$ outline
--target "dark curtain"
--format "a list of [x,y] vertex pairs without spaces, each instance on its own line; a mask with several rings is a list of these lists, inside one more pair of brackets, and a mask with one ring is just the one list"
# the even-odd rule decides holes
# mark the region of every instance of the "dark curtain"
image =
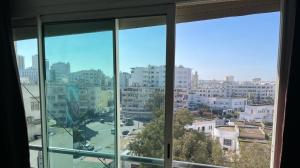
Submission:
[[20,86],[19,77],[17,69],[17,65],[14,50],[12,36],[12,32],[10,24],[10,18],[9,14],[10,10],[9,4],[9,0],[1,0],[0,3],[0,70],[1,74],[0,79],[0,87],[1,91],[0,96],[1,114],[0,118],[1,128],[1,149],[0,147],[1,155],[1,160],[3,160],[0,167],[15,168],[30,168],[29,159],[29,154],[28,139],[25,114],[22,98],[22,94]]
[[299,149],[300,143],[299,145],[300,139],[300,124],[299,126],[300,120],[300,108],[299,103],[300,99],[299,90],[300,85],[299,78],[300,78],[299,74],[299,70],[300,64],[299,66],[300,48],[300,1],[297,0],[296,3],[298,5],[292,6],[296,8],[295,26],[294,30],[293,49],[292,53],[291,62],[289,81],[286,105],[285,122],[283,138],[283,143],[281,163],[281,168],[300,167],[299,162],[299,155],[300,151]]

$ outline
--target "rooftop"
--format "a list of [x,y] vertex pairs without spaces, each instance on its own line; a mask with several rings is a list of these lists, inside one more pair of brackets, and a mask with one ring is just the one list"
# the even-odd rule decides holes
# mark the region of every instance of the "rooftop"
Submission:
[[221,126],[216,128],[219,129],[221,131],[235,132],[236,131],[234,126]]
[[239,136],[240,138],[253,139],[264,140],[265,138],[265,133],[260,129],[258,128],[260,127],[239,127]]

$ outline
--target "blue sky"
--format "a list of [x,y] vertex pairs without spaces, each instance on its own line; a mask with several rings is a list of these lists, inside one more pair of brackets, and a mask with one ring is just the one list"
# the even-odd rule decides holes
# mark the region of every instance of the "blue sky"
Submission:
[[[234,75],[236,80],[250,80],[255,77],[260,77],[264,80],[275,80],[276,69],[278,51],[279,29],[279,12],[271,13],[259,14],[202,21],[177,24],[176,29],[176,65],[182,65],[198,71],[200,79],[223,79],[227,75]],[[113,74],[112,45],[112,31],[90,33],[46,38],[46,58],[48,58],[50,65],[54,62],[70,62],[71,66],[71,71],[75,71],[85,69],[102,69],[106,74],[111,76]],[[155,26],[152,27],[122,30],[119,33],[120,70],[129,72],[131,67],[153,65],[160,65],[165,64],[166,50],[166,26]],[[37,53],[36,40],[25,40],[17,42],[17,50],[18,54],[25,56],[25,63],[26,67],[31,66],[31,56]]]

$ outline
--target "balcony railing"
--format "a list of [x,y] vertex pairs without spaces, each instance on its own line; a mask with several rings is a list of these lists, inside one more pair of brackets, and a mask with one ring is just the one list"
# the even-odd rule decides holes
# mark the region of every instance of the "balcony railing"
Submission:
[[[99,158],[108,159],[114,159],[114,155],[110,153],[105,153],[101,152],[89,151],[73,149],[60,148],[56,147],[49,147],[48,150],[49,152],[63,154],[78,155],[82,156]],[[125,155],[121,155],[121,160],[124,161],[138,163],[142,163],[148,165],[152,165],[164,167],[164,163],[163,159],[147,157],[135,156]],[[221,166],[211,165],[196,163],[180,161],[173,160],[173,168],[225,168]],[[32,150],[42,151],[42,147],[37,145],[30,145],[29,147],[31,151]]]

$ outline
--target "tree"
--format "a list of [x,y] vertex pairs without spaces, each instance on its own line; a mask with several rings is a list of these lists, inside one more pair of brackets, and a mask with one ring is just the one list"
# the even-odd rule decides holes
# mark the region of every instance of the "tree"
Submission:
[[177,139],[183,136],[186,130],[183,126],[190,125],[193,123],[193,115],[186,109],[181,109],[174,113],[174,118],[173,129],[177,131],[174,131],[174,138]]
[[240,157],[233,167],[254,168],[263,168],[270,167],[270,154],[271,150],[270,147],[271,145],[270,144],[266,144],[253,142],[243,142],[242,141],[240,151],[241,149],[241,155]]
[[155,112],[155,116],[154,120],[146,125],[142,132],[137,135],[134,140],[134,141],[130,142],[129,146],[128,147],[132,155],[143,156],[159,158],[163,158],[164,150],[164,146],[163,148],[164,142],[164,112],[161,110],[159,110]]
[[[209,164],[213,163],[215,164],[222,165],[224,159],[222,150],[219,143],[206,136],[202,133],[200,133],[194,130],[188,130],[184,127],[187,125],[191,125],[194,120],[194,116],[189,110],[185,109],[181,109],[174,113],[173,129],[174,129],[173,136],[173,143],[174,159],[177,160]],[[163,93],[159,91],[156,91],[149,100],[146,105],[153,113],[154,118],[150,122],[146,124],[144,129],[129,143],[128,148],[131,154],[138,156],[152,157],[157,158],[163,158],[164,154],[164,127],[165,129],[164,97]],[[150,167],[145,165],[141,165],[141,167]]]
[[174,139],[174,159],[177,160],[193,162],[204,163],[208,163],[210,162],[207,144],[204,139],[205,139],[204,135],[201,134],[195,131],[187,131],[180,137],[177,138],[179,139]]

